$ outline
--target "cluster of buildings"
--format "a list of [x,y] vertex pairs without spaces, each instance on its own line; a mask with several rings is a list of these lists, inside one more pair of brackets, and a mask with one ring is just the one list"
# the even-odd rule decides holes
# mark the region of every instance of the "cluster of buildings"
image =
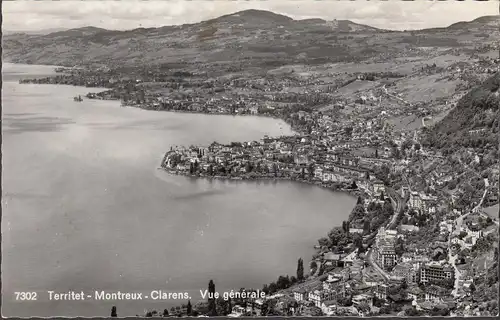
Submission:
[[[356,189],[365,199],[364,205],[374,202],[381,202],[380,197],[389,193],[387,182],[383,181],[376,175],[380,168],[388,167],[387,175],[391,174],[404,176],[399,196],[404,202],[404,217],[434,216],[445,207],[453,206],[453,198],[438,197],[438,192],[457,175],[441,155],[428,150],[417,149],[418,136],[400,132],[393,132],[384,125],[384,114],[366,121],[348,121],[341,124],[328,112],[307,112],[299,110],[290,114],[289,119],[305,133],[292,136],[271,138],[267,136],[260,140],[225,145],[214,143],[207,147],[174,148],[166,154],[161,166],[174,173],[241,179],[280,178],[312,182],[326,187],[337,186]],[[445,239],[420,251],[410,244],[404,248],[402,253],[396,250],[398,237],[404,242],[406,234],[419,232],[417,225],[393,225],[387,229],[379,229],[373,243],[367,243],[369,237],[363,235],[363,241],[369,251],[364,255],[354,251],[342,254],[330,252],[322,255],[322,263],[328,268],[337,267],[336,271],[329,271],[321,282],[311,286],[307,284],[295,286],[292,292],[278,298],[286,315],[290,314],[357,315],[375,314],[381,310],[380,304],[373,301],[382,300],[382,307],[390,308],[395,303],[408,304],[420,311],[430,312],[436,308],[455,309],[457,301],[452,299],[470,294],[469,286],[472,279],[456,262],[456,256],[449,253],[471,248],[485,233],[482,226],[475,223],[458,223],[463,212],[451,211],[438,225],[441,236]],[[415,171],[415,160],[424,157],[438,160],[439,165],[431,166],[430,172],[426,172],[431,188],[423,188],[412,178],[423,173],[422,168]],[[353,226],[352,233],[364,234],[362,229]],[[397,294],[392,288],[403,285],[407,286]],[[380,277],[373,279],[366,270],[370,270]],[[401,155],[395,156],[394,149],[401,150]],[[362,154],[356,151],[370,149]]]
[[[235,317],[251,313],[260,315],[266,299],[275,299],[278,307],[286,314],[317,315],[313,309],[325,315],[361,315],[374,314],[395,303],[409,303],[418,310],[428,311],[445,304],[452,308],[452,297],[470,294],[472,277],[456,263],[458,254],[464,250],[472,250],[475,244],[488,233],[498,232],[498,228],[491,228],[472,218],[481,214],[475,213],[466,218],[467,214],[452,209],[455,202],[454,194],[449,197],[442,191],[458,174],[441,154],[428,150],[423,151],[418,140],[418,134],[394,128],[387,120],[416,111],[425,115],[430,110],[426,107],[412,108],[396,93],[392,96],[384,87],[368,92],[358,91],[346,99],[339,99],[320,87],[329,84],[318,80],[296,80],[286,77],[274,77],[263,79],[209,79],[207,75],[188,73],[163,75],[158,71],[124,77],[109,70],[75,70],[40,80],[36,83],[58,83],[111,88],[111,90],[86,96],[97,99],[121,99],[127,105],[150,109],[225,114],[269,115],[285,119],[299,135],[265,138],[259,140],[224,145],[217,142],[205,147],[174,147],[164,155],[161,166],[170,172],[203,177],[242,179],[287,179],[310,182],[326,187],[354,190],[363,196],[365,209],[370,202],[379,202],[381,197],[388,195],[390,183],[397,180],[401,187],[400,199],[405,205],[396,209],[394,218],[402,212],[407,216],[434,216],[445,207],[450,213],[437,224],[442,241],[437,241],[424,250],[415,249],[411,244],[397,251],[398,239],[404,242],[407,234],[420,231],[415,224],[394,226],[395,219],[378,230],[373,240],[364,234],[363,245],[367,250],[364,254],[355,250],[341,254],[330,252],[323,255],[323,263],[329,270],[321,277],[314,277],[291,288],[290,292],[254,301],[248,306],[235,305],[230,316]],[[489,64],[454,64],[447,72],[460,79],[469,74],[488,73],[493,66]],[[174,92],[167,95],[161,92],[146,91],[145,83],[153,83]],[[428,170],[416,167],[425,159],[441,159],[439,164]],[[286,88],[316,86],[303,95]],[[425,176],[427,187],[413,183]],[[348,232],[363,234],[363,229],[353,227]],[[382,102],[381,95],[391,96],[392,102]],[[483,132],[481,128],[470,131],[470,135],[479,135]],[[359,75],[358,80],[347,81],[354,85],[367,77]],[[351,112],[338,113],[340,109],[351,108]],[[480,157],[476,154],[473,162],[480,163]],[[497,180],[491,179],[493,190]],[[316,105],[325,106],[319,111]]]

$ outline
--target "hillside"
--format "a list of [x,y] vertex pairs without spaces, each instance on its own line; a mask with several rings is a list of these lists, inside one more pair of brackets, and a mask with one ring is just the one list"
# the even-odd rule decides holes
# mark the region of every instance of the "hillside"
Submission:
[[[155,28],[142,28],[124,31],[114,31],[91,27],[79,28],[42,35],[23,34],[5,35],[3,45],[3,58],[9,62],[63,65],[69,66],[85,64],[117,64],[121,65],[154,64],[187,61],[194,63],[224,63],[245,62],[257,67],[270,63],[278,64],[303,63],[314,64],[361,61],[387,55],[403,56],[411,49],[417,54],[421,47],[429,47],[473,49],[476,45],[474,41],[480,36],[483,43],[487,43],[500,36],[500,32],[490,30],[491,25],[499,25],[498,17],[468,22],[442,29],[424,30],[416,32],[390,32],[344,20],[327,21],[320,19],[295,20],[289,17],[262,10],[246,10],[199,23]],[[464,34],[469,25],[478,30],[478,34]]]
[[473,88],[459,100],[456,107],[443,119],[427,132],[427,140],[426,144],[431,147],[441,148],[450,153],[458,147],[476,148],[480,149],[482,153],[498,152],[498,143],[500,92],[500,73],[499,71],[481,84]]

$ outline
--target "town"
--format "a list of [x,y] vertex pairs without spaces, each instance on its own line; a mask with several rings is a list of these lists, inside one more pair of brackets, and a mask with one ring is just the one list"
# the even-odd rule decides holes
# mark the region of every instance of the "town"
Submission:
[[[477,39],[462,41],[463,47],[455,46],[452,36],[461,37],[460,29],[453,28],[440,35],[433,29],[428,32],[380,32],[373,35],[335,35],[332,46],[349,45],[348,57],[320,57],[323,63],[297,55],[285,55],[282,61],[270,57],[211,63],[195,60],[128,66],[113,62],[60,68],[57,75],[39,79],[24,79],[21,83],[78,85],[102,90],[86,94],[86,99],[120,101],[122,107],[134,107],[149,110],[236,116],[262,116],[284,121],[296,134],[264,137],[257,141],[217,141],[205,146],[170,146],[158,168],[172,174],[208,179],[260,180],[290,180],[350,194],[357,199],[348,219],[311,244],[311,257],[298,259],[296,275],[282,275],[259,290],[265,293],[265,298],[209,299],[159,311],[147,311],[146,317],[171,316],[378,316],[493,316],[498,313],[499,168],[498,121],[500,74],[499,44],[485,35],[475,34],[484,39],[484,44],[476,44]],[[373,39],[385,46],[379,51],[357,44]],[[397,43],[397,50],[390,54],[387,43]],[[207,291],[215,293],[215,285],[211,279]],[[288,32],[277,27],[271,32]],[[448,39],[453,45],[440,45]]]
[[[176,147],[166,153],[161,165],[167,172],[209,178],[250,179],[287,179],[316,184],[329,189],[346,191],[358,195],[358,201],[349,218],[342,227],[336,227],[325,237],[319,239],[316,252],[311,262],[311,274],[305,278],[293,277],[283,285],[264,288],[274,297],[249,302],[248,306],[236,305],[230,313],[240,315],[261,314],[264,307],[267,315],[347,315],[360,316],[378,314],[392,314],[401,316],[428,315],[474,315],[475,280],[495,281],[496,273],[498,229],[498,205],[493,210],[484,210],[485,206],[498,204],[498,168],[486,167],[482,170],[472,170],[459,159],[449,159],[440,152],[425,150],[417,134],[389,133],[377,117],[349,123],[343,129],[336,126],[328,114],[317,112],[310,114],[300,111],[290,116],[309,124],[307,133],[275,138],[265,137],[261,140],[223,145],[215,142],[207,147]],[[478,182],[482,189],[468,190],[467,185],[457,187],[458,176]],[[463,161],[480,168],[485,154],[471,154]],[[494,301],[475,308],[495,308]],[[482,262],[479,266],[475,258],[483,255]],[[457,161],[453,167],[447,161]],[[461,201],[464,197],[471,200],[467,202]]]
[[[493,300],[477,304],[478,284],[497,282],[498,240],[498,166],[491,166],[498,161],[488,148],[467,148],[462,157],[444,150],[434,151],[420,136],[425,127],[410,133],[387,126],[383,121],[388,111],[383,109],[375,117],[361,107],[355,119],[340,122],[333,112],[323,111],[307,112],[303,110],[291,113],[287,119],[300,132],[294,136],[264,137],[260,141],[234,142],[224,145],[215,142],[207,147],[176,147],[167,152],[161,166],[171,173],[210,178],[253,179],[287,179],[316,184],[329,189],[347,191],[358,195],[358,203],[343,226],[334,228],[327,236],[319,239],[316,252],[311,262],[311,274],[304,278],[296,276],[265,288],[274,297],[251,302],[248,306],[236,305],[232,310],[231,315],[261,314],[264,307],[266,315],[356,315],[392,314],[402,316],[429,315],[478,315],[480,310],[494,310],[497,303]],[[484,140],[488,140],[481,127],[466,133],[472,136],[482,135]],[[499,129],[491,122],[493,133]]]
[[[292,78],[267,76],[263,79],[200,80],[204,75],[185,72],[164,76],[161,83],[176,89],[189,86],[192,93],[165,96],[154,91],[155,71],[145,72],[149,76],[120,78],[108,69],[71,68],[54,77],[23,82],[56,83],[112,88],[98,93],[89,93],[86,98],[120,100],[122,105],[157,110],[238,115],[258,115],[283,119],[295,132],[294,136],[264,137],[259,141],[213,143],[207,146],[173,146],[165,154],[160,167],[170,173],[209,179],[236,179],[240,180],[283,179],[312,184],[338,192],[348,192],[359,199],[344,226],[336,226],[314,246],[316,251],[308,265],[310,272],[304,273],[303,260],[299,261],[302,271],[295,276],[280,276],[277,282],[264,286],[265,298],[189,304],[189,315],[202,314],[239,316],[248,315],[312,315],[345,316],[396,315],[400,316],[433,315],[445,316],[488,315],[497,311],[498,211],[498,112],[486,114],[473,128],[462,132],[461,145],[443,145],[433,127],[434,119],[471,99],[470,90],[489,78],[495,79],[498,91],[498,59],[480,59],[475,63],[456,63],[441,68],[433,64],[414,72],[418,74],[437,73],[468,80],[452,96],[430,103],[405,101],[392,80],[402,76],[395,73],[354,73],[334,78],[336,82],[326,83],[321,79],[302,81]],[[185,306],[162,313],[173,315],[187,314]],[[393,119],[413,118],[411,125],[402,125]],[[283,89],[295,86],[306,90],[298,93]],[[238,90],[252,92],[234,97],[230,93]],[[351,87],[350,94],[332,94]],[[161,315],[155,311],[147,316]]]

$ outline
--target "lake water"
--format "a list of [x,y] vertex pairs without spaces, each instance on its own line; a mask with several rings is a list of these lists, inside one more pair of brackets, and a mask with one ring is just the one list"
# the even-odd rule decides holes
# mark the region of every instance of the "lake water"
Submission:
[[[188,292],[194,302],[201,299],[199,291],[206,288],[209,280],[213,278],[217,291],[251,287],[260,288],[282,274],[295,275],[297,259],[302,256],[308,265],[316,240],[346,219],[355,202],[352,197],[307,185],[288,182],[233,182],[201,180],[169,175],[157,169],[164,152],[174,145],[208,144],[214,141],[223,142],[257,140],[264,135],[291,134],[289,127],[281,121],[265,118],[199,115],[149,111],[132,108],[121,108],[118,102],[85,100],[81,103],[73,102],[73,96],[93,91],[87,88],[65,86],[18,84],[18,78],[49,75],[53,67],[4,65],[2,101],[3,166],[2,181],[2,314],[9,317],[50,316],[108,316],[112,305],[116,305],[120,316],[142,314],[144,309],[163,309],[172,305],[172,301],[49,301],[47,291],[65,292],[71,290],[91,293],[95,290],[131,292],[149,292],[156,289],[168,292]],[[16,291],[33,291],[38,293],[37,301],[15,301]]]

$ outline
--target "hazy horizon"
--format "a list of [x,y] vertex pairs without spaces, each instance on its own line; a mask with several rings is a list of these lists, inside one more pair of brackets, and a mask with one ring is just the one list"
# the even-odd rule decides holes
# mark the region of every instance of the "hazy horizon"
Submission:
[[485,2],[469,1],[465,2],[444,2],[428,1],[400,2],[332,1],[298,1],[290,0],[256,1],[150,1],[124,0],[120,1],[81,1],[77,2],[27,1],[3,2],[3,28],[5,33],[45,33],[85,27],[94,27],[112,30],[129,30],[143,27],[148,28],[195,23],[250,9],[264,10],[288,16],[296,20],[318,18],[329,21],[336,20],[346,20],[382,29],[401,31],[441,27],[447,27],[452,24],[463,21],[471,21],[483,16],[498,15],[498,2],[491,1]]

